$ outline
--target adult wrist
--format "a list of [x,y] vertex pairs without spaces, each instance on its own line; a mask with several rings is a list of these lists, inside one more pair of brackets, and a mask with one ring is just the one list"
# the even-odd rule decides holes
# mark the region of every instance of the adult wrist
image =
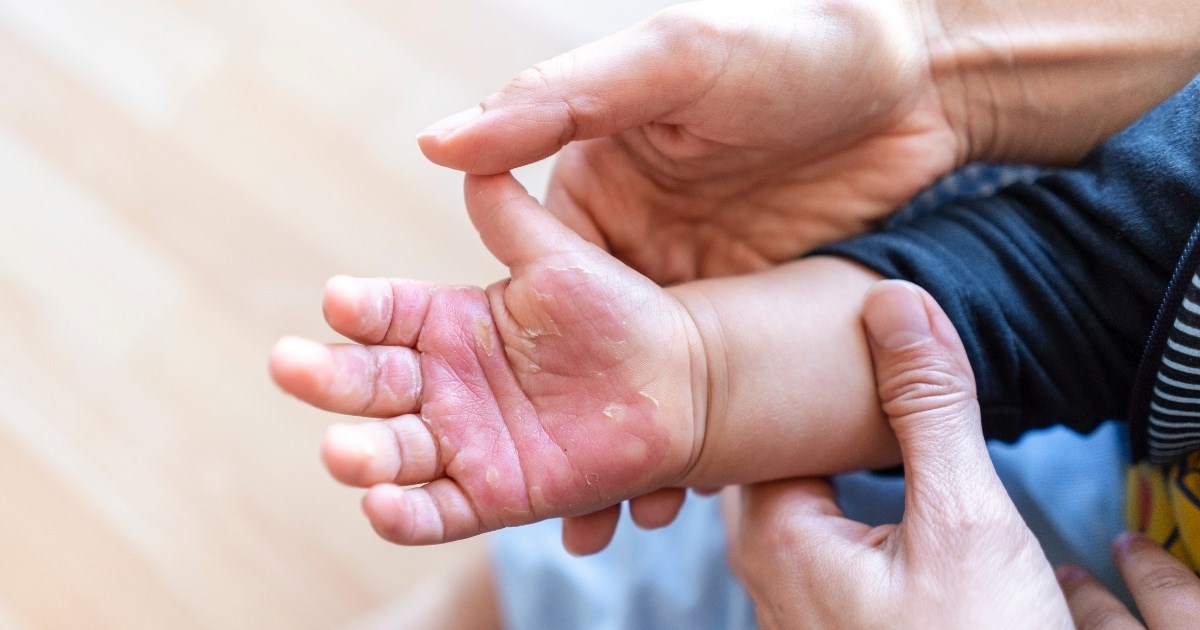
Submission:
[[1001,161],[1064,165],[1077,163],[1087,152],[1182,87],[1200,71],[1200,4],[1190,0],[1158,0],[1100,5],[1075,0],[1017,0],[1000,4],[965,0],[913,0],[925,36],[931,78],[939,94],[947,120],[960,139],[963,161]]

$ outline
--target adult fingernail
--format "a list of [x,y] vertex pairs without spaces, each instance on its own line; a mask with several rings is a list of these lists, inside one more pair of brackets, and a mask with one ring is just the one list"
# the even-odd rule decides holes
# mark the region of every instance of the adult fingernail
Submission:
[[1133,543],[1143,536],[1139,533],[1127,531],[1116,537],[1112,542],[1112,548],[1115,554],[1124,555],[1133,544]]
[[425,129],[418,133],[418,137],[436,137],[445,135],[465,126],[480,116],[484,112],[480,106],[475,106],[452,115],[434,123]]
[[878,345],[886,349],[899,349],[927,339],[932,335],[928,314],[922,296],[916,287],[906,282],[896,281],[884,281],[875,285],[868,294],[863,315],[865,324],[868,332]]
[[1080,566],[1072,564],[1067,564],[1059,567],[1055,572],[1057,580],[1061,583],[1066,584],[1077,582],[1082,580],[1088,577],[1088,572]]

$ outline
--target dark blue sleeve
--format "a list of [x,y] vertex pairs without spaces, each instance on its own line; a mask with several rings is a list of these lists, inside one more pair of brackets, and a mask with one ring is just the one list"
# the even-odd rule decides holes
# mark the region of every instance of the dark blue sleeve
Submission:
[[888,277],[907,279],[925,287],[942,305],[962,336],[977,379],[986,435],[1011,441],[1029,429],[1061,423],[1086,432],[1103,419],[1127,417],[1135,373],[1166,287],[1200,214],[1200,78],[1142,119],[1098,148],[1077,168],[1052,172],[1032,182],[1009,186],[994,196],[950,203],[909,222],[820,249],[813,254],[848,257]]

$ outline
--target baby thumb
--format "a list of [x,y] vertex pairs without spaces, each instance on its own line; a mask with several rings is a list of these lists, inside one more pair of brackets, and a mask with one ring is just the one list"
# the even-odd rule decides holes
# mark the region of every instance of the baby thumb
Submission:
[[564,260],[577,260],[582,256],[591,255],[600,251],[566,226],[536,199],[508,172],[498,175],[485,176],[467,175],[464,180],[464,194],[469,217],[478,231],[485,246],[500,262],[511,269],[553,259]]
[[900,444],[906,476],[906,521],[924,514],[940,521],[970,515],[996,492],[1004,492],[992,466],[983,438],[973,375],[962,342],[944,312],[926,291],[904,281],[882,281],[870,290],[864,301],[863,318],[874,362],[879,399]]

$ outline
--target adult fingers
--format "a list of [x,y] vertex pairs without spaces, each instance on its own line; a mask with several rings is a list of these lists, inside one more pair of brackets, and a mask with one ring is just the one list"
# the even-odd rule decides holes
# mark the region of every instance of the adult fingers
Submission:
[[863,317],[875,366],[879,399],[900,443],[906,471],[906,517],[935,514],[947,525],[955,524],[959,518],[979,516],[974,509],[1004,492],[993,469],[982,436],[973,375],[962,344],[944,312],[925,291],[907,282],[882,281],[871,289],[864,300]]
[[[843,519],[831,484],[825,479],[806,478],[756,484],[738,488],[734,493],[726,495],[725,513],[726,527],[730,540],[729,545],[730,565],[753,592],[775,581],[777,571],[813,570],[829,563],[797,561],[794,558],[809,558],[815,555],[840,556],[841,549],[825,544],[825,535],[816,535]],[[794,560],[781,560],[786,557]]]
[[659,119],[700,97],[718,74],[725,47],[706,42],[688,10],[671,10],[626,30],[533,66],[477,106],[433,124],[417,137],[425,156],[436,163],[475,174],[496,174],[545,158],[572,141],[611,135]]
[[873,528],[844,517],[836,502],[832,486],[824,479],[799,479],[743,487],[739,509],[730,527],[729,564],[746,588],[756,607],[756,616],[761,627],[874,627],[880,624],[872,612],[889,594],[879,586],[889,583],[888,555],[876,549],[895,532],[895,525]]
[[1076,565],[1065,565],[1056,570],[1056,576],[1065,597],[1073,620],[1077,628],[1084,630],[1118,630],[1142,628],[1142,626],[1116,597],[1082,568]]
[[1200,628],[1200,579],[1158,544],[1142,535],[1127,532],[1113,541],[1113,552],[1120,572],[1148,626],[1152,628]]

